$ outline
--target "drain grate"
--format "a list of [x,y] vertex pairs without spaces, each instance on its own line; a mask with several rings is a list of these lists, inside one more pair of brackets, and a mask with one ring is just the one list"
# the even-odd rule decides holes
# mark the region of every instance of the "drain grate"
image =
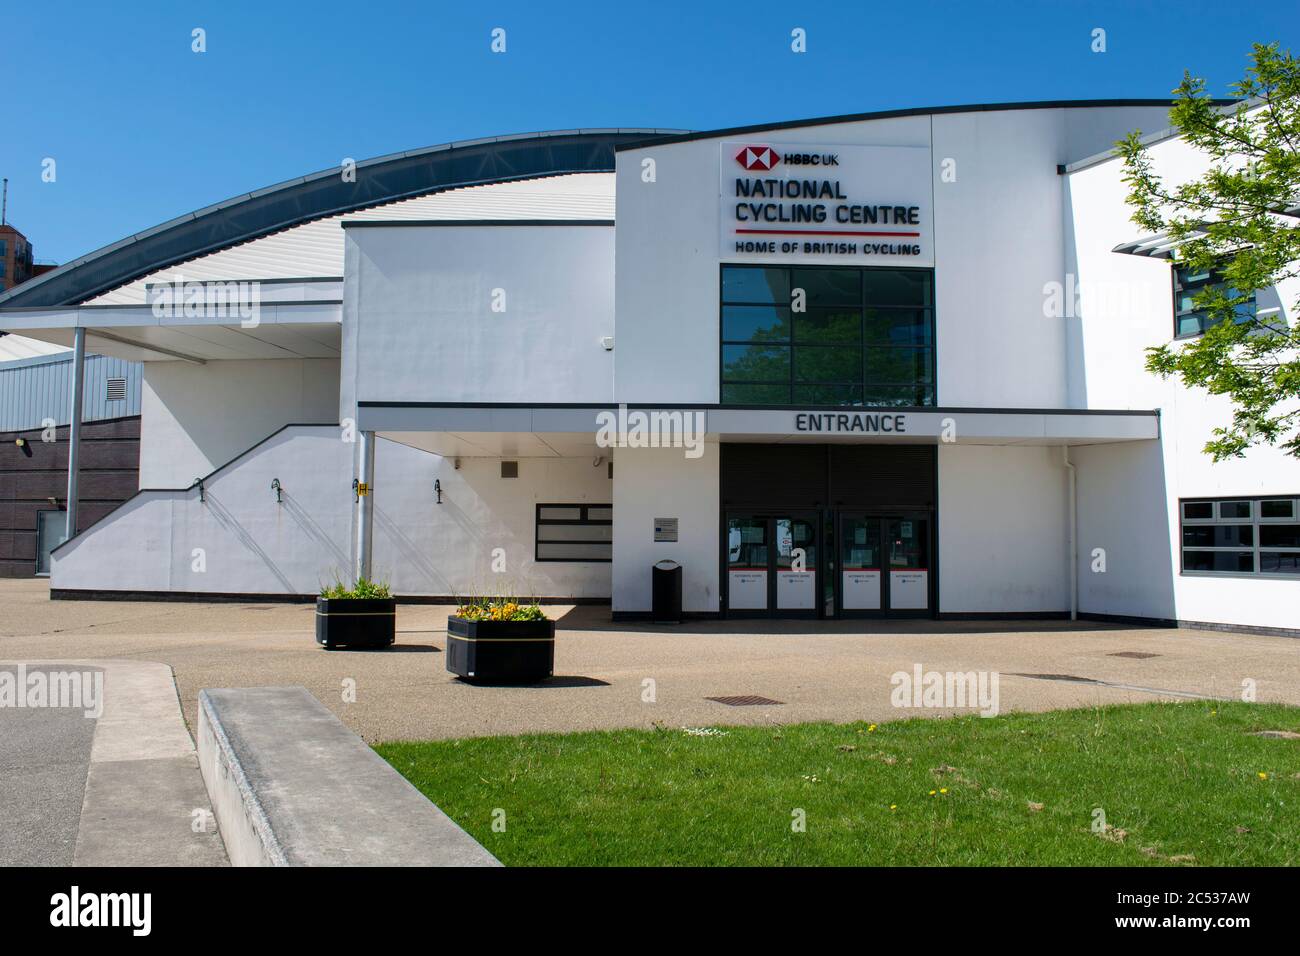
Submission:
[[743,695],[741,696],[725,696],[704,698],[707,700],[721,703],[730,706],[780,705],[784,702],[756,695]]
[[1010,676],[1017,676],[1034,679],[1042,680],[1087,683],[1093,684],[1100,682],[1094,679],[1074,675],[1062,674],[1043,674],[1021,673],[1014,673]]
[[1119,652],[1111,653],[1107,655],[1122,658],[1135,659],[1142,660],[1162,656],[1155,653],[1131,651],[1124,652]]

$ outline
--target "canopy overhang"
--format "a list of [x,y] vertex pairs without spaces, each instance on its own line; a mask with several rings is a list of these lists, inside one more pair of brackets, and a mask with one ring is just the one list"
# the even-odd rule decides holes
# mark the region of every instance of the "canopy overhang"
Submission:
[[1153,410],[999,409],[984,408],[742,408],[711,406],[548,406],[444,405],[361,401],[358,410],[359,429],[447,457],[563,457],[607,453],[610,447],[653,447],[678,434],[715,442],[827,443],[888,443],[1071,446],[1158,439],[1160,414]]

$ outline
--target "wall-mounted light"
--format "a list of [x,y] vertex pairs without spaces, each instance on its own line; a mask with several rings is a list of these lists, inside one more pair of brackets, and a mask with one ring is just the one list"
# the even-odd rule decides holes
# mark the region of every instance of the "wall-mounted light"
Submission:
[[604,336],[600,338],[600,343],[603,349],[607,351],[612,351],[614,348],[614,336]]
[[278,478],[273,478],[271,485],[272,490],[275,492],[277,504],[282,503],[282,491],[281,484]]
[[196,478],[195,481],[197,483],[199,492],[199,499],[201,503],[206,501],[204,481],[202,478]]
[[15,440],[16,446],[20,449],[25,456],[29,458],[32,457],[32,451],[29,442],[24,438],[20,437]]
[[434,489],[436,497],[436,504],[442,504],[442,498],[441,500],[442,493],[441,484],[439,479],[435,479],[434,485]]
[[59,508],[58,500],[57,496],[47,496],[47,503],[56,509]]
[[460,470],[461,465],[461,461],[459,457],[455,457],[453,460],[453,466],[454,470]]

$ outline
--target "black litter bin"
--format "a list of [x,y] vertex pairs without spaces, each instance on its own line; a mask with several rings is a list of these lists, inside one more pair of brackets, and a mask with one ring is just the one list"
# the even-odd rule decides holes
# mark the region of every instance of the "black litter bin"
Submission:
[[654,565],[652,571],[652,622],[659,624],[680,624],[682,619],[682,567],[678,562],[670,560],[661,560]]

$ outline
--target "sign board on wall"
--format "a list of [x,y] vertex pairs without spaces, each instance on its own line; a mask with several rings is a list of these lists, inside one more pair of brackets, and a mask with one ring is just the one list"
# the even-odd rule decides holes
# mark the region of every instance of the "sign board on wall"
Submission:
[[890,570],[890,606],[895,609],[926,609],[929,605],[928,593],[929,589],[928,571],[916,569],[902,571]]
[[654,542],[678,542],[678,518],[654,518]]
[[728,590],[728,608],[735,610],[759,610],[767,608],[768,575],[766,568],[748,568],[736,569],[729,569]]
[[929,149],[922,147],[853,146],[745,141],[720,143],[720,255],[730,261],[812,262],[861,265],[885,264],[925,267],[933,266],[932,187]]
[[879,569],[869,568],[846,568],[843,572],[842,604],[846,610],[879,610],[881,606],[881,578]]

